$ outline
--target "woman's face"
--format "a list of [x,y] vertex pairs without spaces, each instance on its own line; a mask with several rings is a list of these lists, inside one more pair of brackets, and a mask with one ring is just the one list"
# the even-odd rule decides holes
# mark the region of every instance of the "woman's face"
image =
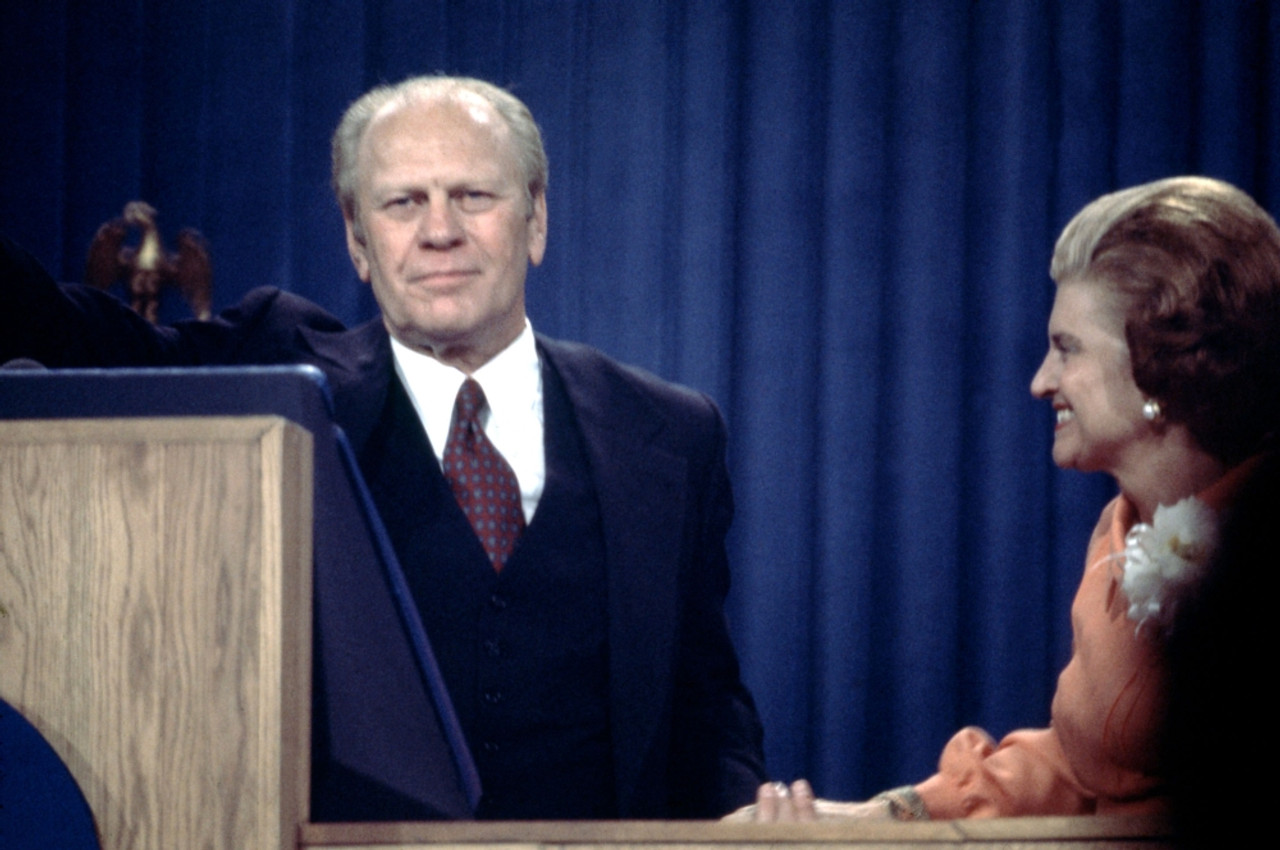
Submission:
[[1057,414],[1052,455],[1057,466],[1089,472],[1104,471],[1118,477],[1129,466],[1139,462],[1145,448],[1153,442],[1154,430],[1142,415],[1143,395],[1134,382],[1128,349],[1123,330],[1123,315],[1117,300],[1103,285],[1084,280],[1059,284],[1048,325],[1049,350],[1030,387],[1035,397],[1051,401]]

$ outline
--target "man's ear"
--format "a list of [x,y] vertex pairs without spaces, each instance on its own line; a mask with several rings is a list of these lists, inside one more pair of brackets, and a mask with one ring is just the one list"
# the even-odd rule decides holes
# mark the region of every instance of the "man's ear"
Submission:
[[536,266],[540,264],[545,254],[547,235],[547,210],[545,192],[541,192],[532,199],[532,212],[530,216],[528,227],[529,249],[529,260],[532,265]]
[[367,284],[370,280],[370,266],[367,253],[367,239],[361,234],[357,232],[358,227],[353,218],[344,218],[347,245],[349,254],[359,278]]

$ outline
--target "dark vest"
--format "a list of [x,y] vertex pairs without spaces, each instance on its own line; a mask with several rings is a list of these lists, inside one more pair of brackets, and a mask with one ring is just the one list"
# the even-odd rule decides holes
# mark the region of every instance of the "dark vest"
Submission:
[[392,382],[384,414],[359,459],[407,578],[478,769],[485,793],[477,816],[496,819],[608,818],[617,816],[608,711],[607,595],[600,513],[581,434],[560,378],[544,363],[543,370],[547,480],[537,511],[501,575],[495,572],[444,479],[416,413],[398,379]]

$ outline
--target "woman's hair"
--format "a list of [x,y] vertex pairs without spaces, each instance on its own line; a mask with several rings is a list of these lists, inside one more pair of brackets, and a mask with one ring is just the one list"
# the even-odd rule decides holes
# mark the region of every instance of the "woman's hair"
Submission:
[[1174,177],[1103,196],[1083,208],[1065,228],[1055,247],[1049,274],[1058,283],[1084,281],[1103,286],[1117,296],[1125,312],[1125,330],[1135,383],[1144,394],[1158,401],[1169,421],[1184,423],[1201,448],[1230,465],[1258,451],[1280,425],[1280,233],[1273,219],[1245,193],[1222,181],[1201,177]]
[[546,190],[548,178],[548,162],[539,129],[527,105],[507,91],[486,81],[467,77],[419,76],[391,85],[379,86],[367,92],[349,106],[335,131],[332,140],[332,184],[344,217],[359,224],[355,208],[358,153],[360,143],[373,118],[391,103],[404,104],[418,100],[478,97],[490,105],[502,118],[511,132],[528,199],[532,201]]

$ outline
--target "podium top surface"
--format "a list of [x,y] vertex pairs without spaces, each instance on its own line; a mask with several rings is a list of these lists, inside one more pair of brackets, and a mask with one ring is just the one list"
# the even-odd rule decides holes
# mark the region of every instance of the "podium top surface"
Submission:
[[333,407],[325,376],[319,369],[308,365],[236,367],[69,369],[0,369],[0,419],[92,418],[146,416],[280,415],[321,436],[331,429]]

